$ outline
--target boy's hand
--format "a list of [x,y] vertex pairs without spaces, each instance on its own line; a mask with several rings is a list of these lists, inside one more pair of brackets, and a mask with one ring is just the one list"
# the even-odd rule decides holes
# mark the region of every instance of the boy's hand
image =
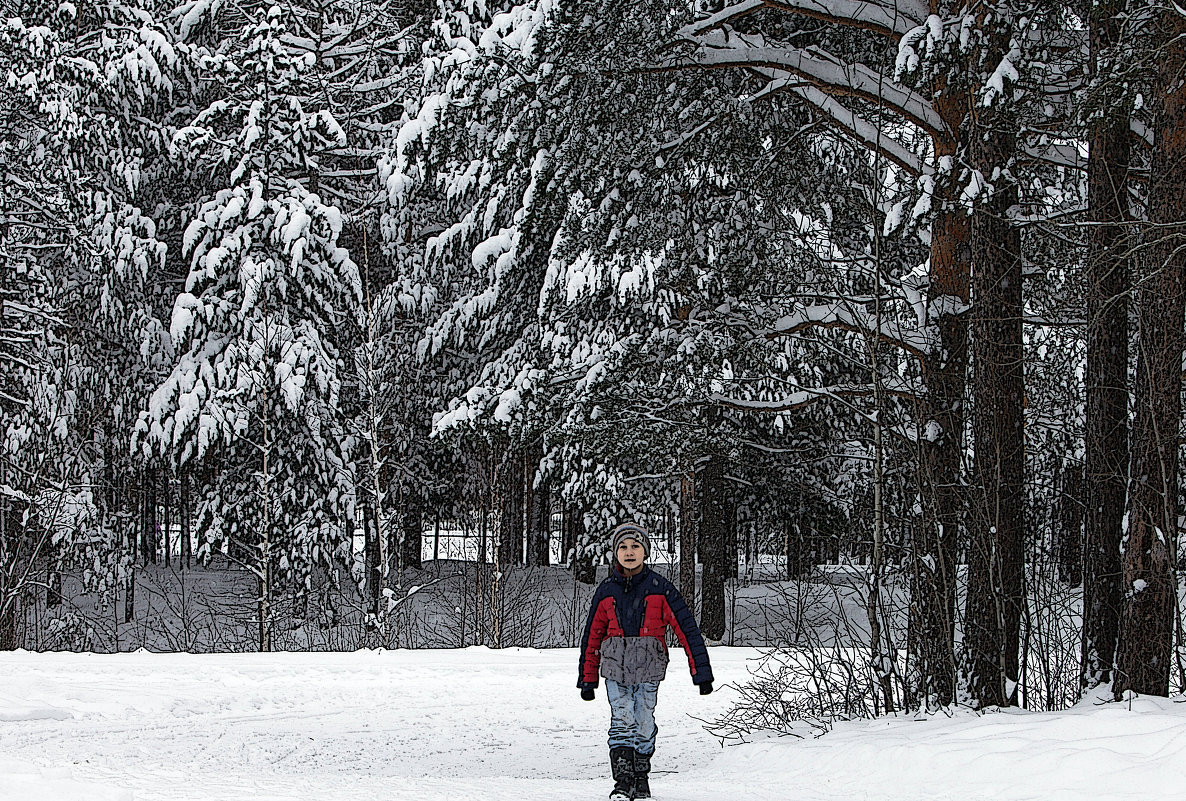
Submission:
[[699,685],[701,695],[706,695],[710,694],[713,690],[713,686],[711,681],[705,682]]
[[583,688],[580,694],[582,699],[585,701],[593,701],[595,698],[595,692],[593,688]]

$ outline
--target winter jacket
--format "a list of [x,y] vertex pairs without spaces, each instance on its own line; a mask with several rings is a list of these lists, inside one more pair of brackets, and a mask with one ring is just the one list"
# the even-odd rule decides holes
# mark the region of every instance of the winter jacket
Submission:
[[676,588],[665,578],[644,565],[640,573],[629,577],[623,575],[616,563],[611,567],[609,577],[597,588],[581,643],[578,688],[596,688],[600,675],[622,684],[632,684],[661,681],[665,676],[668,659],[665,637],[668,626],[672,628],[688,657],[693,683],[698,685],[713,681],[708,654],[694,617]]

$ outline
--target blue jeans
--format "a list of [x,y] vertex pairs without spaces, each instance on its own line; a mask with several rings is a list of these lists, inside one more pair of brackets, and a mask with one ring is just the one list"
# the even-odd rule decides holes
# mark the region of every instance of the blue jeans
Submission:
[[639,754],[648,755],[654,753],[657,728],[654,718],[654,712],[657,702],[658,682],[625,685],[606,678],[605,684],[611,711],[608,745],[612,748],[623,746],[634,748]]

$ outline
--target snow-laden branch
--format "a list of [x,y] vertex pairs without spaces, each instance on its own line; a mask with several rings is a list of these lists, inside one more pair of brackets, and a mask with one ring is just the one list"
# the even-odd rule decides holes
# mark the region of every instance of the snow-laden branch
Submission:
[[[707,397],[710,402],[744,411],[771,413],[779,413],[798,410],[822,400],[839,400],[856,397],[872,397],[875,393],[875,387],[871,384],[842,384],[825,387],[800,389],[777,399],[767,400],[756,400],[736,398],[722,393],[713,393]],[[924,393],[923,388],[901,380],[892,380],[882,384],[881,391],[887,394],[908,399],[916,399]]]
[[853,307],[848,302],[821,304],[800,307],[796,312],[781,318],[769,329],[763,333],[766,338],[771,339],[781,336],[790,336],[812,328],[835,328],[865,335],[875,335],[881,341],[894,345],[924,361],[930,355],[931,341],[922,330],[902,330],[899,324],[889,320],[882,320],[879,326],[875,315]]
[[677,32],[677,36],[684,39],[692,39],[755,12],[768,7],[767,0],[742,0],[744,1],[726,7],[720,11],[702,19],[683,27]]
[[0,401],[7,402],[23,408],[27,408],[31,407],[30,401],[12,395],[0,389]]
[[1036,160],[1046,164],[1083,171],[1087,170],[1087,157],[1086,148],[1079,143],[1073,142],[1047,142],[1023,147],[1025,153]]
[[924,162],[918,155],[889,136],[876,125],[847,107],[826,93],[799,78],[777,70],[758,70],[771,79],[771,83],[750,97],[750,101],[781,92],[793,92],[819,111],[825,121],[841,130],[869,149],[880,154],[914,176],[921,175],[926,169]]
[[713,30],[696,39],[702,46],[690,55],[670,58],[657,69],[676,69],[697,66],[708,69],[743,67],[778,70],[798,77],[829,95],[859,97],[893,111],[939,140],[947,140],[952,136],[942,118],[928,100],[909,88],[862,64],[843,62],[816,47],[807,49],[751,43],[741,38]]
[[28,317],[38,317],[50,323],[60,325],[65,325],[64,321],[58,316],[43,308],[36,307],[20,301],[6,298],[4,301],[3,306],[5,313],[16,313],[21,316]]
[[896,40],[925,21],[929,12],[925,5],[909,0],[899,0],[888,6],[866,0],[744,0],[685,27],[678,33],[685,38],[698,36],[763,8],[768,8],[846,26],[867,30]]

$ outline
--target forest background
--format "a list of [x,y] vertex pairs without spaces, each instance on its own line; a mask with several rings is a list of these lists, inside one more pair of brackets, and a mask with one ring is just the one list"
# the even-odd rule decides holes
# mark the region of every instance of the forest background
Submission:
[[[168,646],[188,651],[408,645],[408,611],[431,590],[462,644],[513,645],[554,615],[528,599],[578,598],[604,557],[608,529],[626,518],[646,522],[711,641],[725,640],[730,606],[753,581],[832,618],[820,626],[766,625],[764,639],[800,659],[753,692],[779,694],[803,675],[839,678],[844,715],[964,704],[1066,706],[1096,687],[1160,695],[1185,687],[1178,577],[1186,196],[1186,16],[1178,6],[1141,0],[1082,3],[819,0],[587,2],[151,2],[3,0],[0,207],[0,647],[115,649],[144,645],[145,612],[170,617]],[[199,589],[214,638],[197,635],[192,608]]]

